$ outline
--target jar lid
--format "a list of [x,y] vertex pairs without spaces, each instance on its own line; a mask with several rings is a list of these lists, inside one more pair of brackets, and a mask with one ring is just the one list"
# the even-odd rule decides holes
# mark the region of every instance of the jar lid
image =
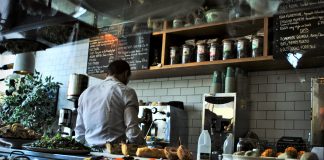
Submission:
[[172,46],[169,48],[173,49],[177,49],[179,47],[175,46]]
[[252,39],[263,39],[263,36],[253,36]]
[[248,39],[243,37],[239,37],[241,38],[237,38],[237,41],[248,41]]
[[198,42],[195,44],[199,45],[203,45],[207,43],[203,42]]
[[207,44],[212,45],[218,45],[220,43],[216,42],[210,42]]
[[190,47],[190,45],[186,44],[181,45],[184,47]]
[[231,39],[223,39],[222,42],[224,43],[225,42],[229,42],[233,43],[233,40]]

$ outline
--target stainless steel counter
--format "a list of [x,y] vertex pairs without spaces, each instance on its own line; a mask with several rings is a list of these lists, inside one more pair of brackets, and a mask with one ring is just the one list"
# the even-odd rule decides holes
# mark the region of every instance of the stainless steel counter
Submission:
[[[22,149],[13,149],[4,147],[0,147],[0,157],[5,156],[9,158],[10,158],[9,155],[11,152],[16,151],[17,153],[13,155],[16,156],[21,155],[21,153],[25,153],[23,154],[32,160],[82,160],[86,157],[97,156],[102,156],[110,158],[121,158],[125,156],[121,155],[116,155],[107,153],[107,151],[101,152],[92,152],[88,155],[73,155],[55,154],[48,153],[36,152],[30,151]],[[151,158],[135,157],[133,158],[141,160],[147,160]],[[20,153],[20,154],[18,153],[19,151]]]
[[86,157],[90,157],[92,155],[72,155],[54,154],[38,152],[28,151],[29,150],[14,149],[2,147],[0,147],[0,156],[8,156],[9,158],[9,154],[14,151],[18,152],[15,154],[14,154],[15,156],[20,155],[23,153],[25,153],[23,154],[33,160],[46,160],[50,159],[67,160],[82,160]]

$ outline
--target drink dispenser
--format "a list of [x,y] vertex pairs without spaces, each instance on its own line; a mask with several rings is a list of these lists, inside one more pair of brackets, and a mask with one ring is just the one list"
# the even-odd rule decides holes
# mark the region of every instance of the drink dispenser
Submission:
[[[223,152],[223,145],[226,138],[231,132],[235,139],[234,144],[237,144],[239,137],[244,137],[248,130],[249,126],[248,116],[248,112],[245,105],[247,103],[242,103],[244,100],[237,96],[237,93],[218,93],[214,94],[205,94],[203,97],[202,130],[206,130],[210,133],[212,150],[213,151]],[[232,149],[235,150],[235,148]]]

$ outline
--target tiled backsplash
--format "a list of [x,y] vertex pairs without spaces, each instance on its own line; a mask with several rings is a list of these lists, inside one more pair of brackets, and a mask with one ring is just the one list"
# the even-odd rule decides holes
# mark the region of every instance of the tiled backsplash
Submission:
[[[265,139],[270,142],[274,142],[282,136],[298,136],[306,139],[310,130],[310,78],[312,77],[324,75],[324,68],[312,68],[314,69],[291,70],[273,71],[253,72],[249,73],[249,81],[250,111],[250,129],[259,135],[260,139]],[[201,125],[202,94],[210,91],[211,75],[204,75],[202,76],[193,76],[138,80],[131,81],[129,85],[135,89],[139,98],[145,101],[169,101],[176,100],[185,102],[185,109],[188,113],[189,125],[189,146],[192,151],[196,151],[198,137],[200,133]],[[37,52],[36,61],[36,69],[44,74],[53,76],[55,80],[64,83],[60,90],[59,103],[59,108],[64,107],[72,107],[74,104],[66,99],[68,81],[70,73],[81,73],[85,74],[87,64],[88,42],[89,41],[85,40],[73,45],[69,44],[49,49],[45,51]],[[90,85],[100,82],[101,80],[94,78],[90,78]]]
[[[1,54],[0,55],[0,66],[5,65],[10,63],[14,63],[15,57],[14,55],[8,52],[6,52]],[[0,79],[6,78],[9,75],[14,71],[11,69],[9,70],[0,70]],[[0,91],[4,91],[6,87],[5,83],[2,81],[0,81]]]

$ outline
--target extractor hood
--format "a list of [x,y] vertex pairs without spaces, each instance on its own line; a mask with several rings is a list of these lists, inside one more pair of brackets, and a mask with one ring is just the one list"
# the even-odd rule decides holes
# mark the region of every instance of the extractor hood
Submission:
[[91,37],[97,35],[98,31],[97,27],[85,23],[70,15],[68,15],[52,8],[52,0],[1,0],[0,11],[0,53],[2,53],[4,49],[15,53],[20,53],[41,50],[61,44]]
[[98,29],[110,25],[129,22],[144,23],[151,18],[172,20],[176,16],[180,15],[184,16],[192,12],[203,5],[206,0],[1,0],[0,11],[0,55],[4,49],[15,53],[26,52],[41,50],[57,45],[94,36],[98,34]]

